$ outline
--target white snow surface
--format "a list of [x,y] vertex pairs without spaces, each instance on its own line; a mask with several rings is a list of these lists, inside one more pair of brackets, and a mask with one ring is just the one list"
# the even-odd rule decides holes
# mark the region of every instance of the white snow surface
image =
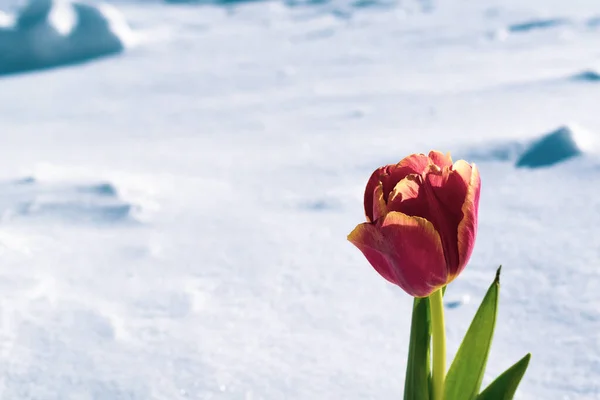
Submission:
[[[83,399],[270,399],[397,399],[402,397],[412,298],[377,275],[345,237],[363,218],[362,199],[365,182],[376,167],[434,148],[476,161],[482,177],[479,236],[470,265],[446,292],[449,356],[451,360],[499,264],[503,265],[498,321],[484,385],[529,351],[533,358],[518,393],[517,399],[600,399],[600,161],[595,143],[600,132],[599,85],[592,79],[573,79],[599,66],[600,27],[596,1],[484,0],[479,2],[453,0],[429,3],[407,2],[388,7],[354,7],[342,14],[325,5],[291,8],[277,2],[255,3],[228,8],[121,2],[117,7],[144,37],[139,45],[120,56],[78,66],[0,79],[0,216],[0,397],[10,399],[78,400]],[[512,160],[493,155],[571,123],[589,133],[583,155],[546,168],[516,169]]]

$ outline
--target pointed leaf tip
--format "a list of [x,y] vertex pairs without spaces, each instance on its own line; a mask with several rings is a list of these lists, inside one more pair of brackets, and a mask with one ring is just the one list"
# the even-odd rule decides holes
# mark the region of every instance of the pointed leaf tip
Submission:
[[496,273],[495,280],[494,278],[494,283],[499,285],[500,283],[500,277],[502,266],[503,265],[500,265],[497,270]]
[[530,352],[495,379],[477,398],[477,400],[512,400],[517,390],[517,388],[521,380],[527,369],[531,356]]
[[[479,392],[487,362],[497,316],[499,289],[499,269],[496,274],[496,278],[489,288],[473,319],[450,367],[446,377],[444,393],[445,400],[474,400]],[[491,400],[500,400],[493,397]]]

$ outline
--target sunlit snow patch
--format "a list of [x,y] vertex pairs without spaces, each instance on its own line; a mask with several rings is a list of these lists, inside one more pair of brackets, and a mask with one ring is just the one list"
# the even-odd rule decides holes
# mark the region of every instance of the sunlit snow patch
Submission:
[[583,154],[586,150],[591,149],[592,143],[591,135],[579,128],[572,126],[564,126],[544,135],[530,144],[517,160],[515,166],[522,167],[536,168],[550,166]]
[[81,62],[121,52],[132,41],[133,35],[123,16],[114,7],[104,4],[89,4],[81,1],[69,2],[57,0],[30,0],[16,16],[0,16],[0,75],[15,73]]
[[1,11],[0,12],[0,29],[5,29],[12,26],[14,23],[14,17]]

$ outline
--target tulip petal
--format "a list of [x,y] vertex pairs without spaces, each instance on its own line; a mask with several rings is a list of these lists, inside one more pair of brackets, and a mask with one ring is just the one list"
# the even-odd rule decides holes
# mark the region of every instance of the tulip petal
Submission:
[[383,254],[382,250],[388,246],[379,229],[373,223],[364,223],[359,225],[348,235],[347,239],[360,250],[374,268],[380,275],[391,283],[397,284],[395,277],[394,267],[388,259],[387,255]]
[[474,167],[472,166],[464,160],[459,160],[452,166],[452,170],[461,177],[465,185],[468,186],[470,185],[472,175]]
[[390,193],[398,182],[410,174],[422,174],[429,165],[429,158],[423,154],[413,154],[401,160],[398,164],[381,167],[374,171],[367,183],[365,190],[364,200],[365,214],[368,222],[372,222],[376,220],[375,214],[382,214],[381,211],[375,212],[373,208],[377,207],[381,208],[378,202],[379,197],[375,195],[377,188],[382,185],[383,202],[387,202]]
[[374,201],[376,198],[375,192],[381,185],[381,177],[385,172],[385,167],[380,167],[372,173],[368,181],[365,189],[364,198],[364,204],[366,219],[370,222],[374,221]]
[[419,174],[423,173],[429,164],[429,160],[427,156],[421,153],[416,154],[412,154],[406,157],[400,161],[397,165],[398,168],[403,168],[410,171],[414,174]]
[[450,155],[450,153],[444,154],[441,152],[433,150],[432,152],[431,150],[428,156],[434,164],[441,168],[448,167],[452,166],[453,164],[452,159]]
[[[458,246],[458,227],[463,218],[463,208],[468,189],[468,182],[465,182],[464,177],[466,174],[470,174],[471,166],[461,159],[451,167],[445,167],[440,171],[427,174],[424,186],[424,192],[428,193],[429,213],[425,215],[434,225],[439,232],[442,238],[447,263],[450,273],[455,276],[465,266],[461,264]],[[454,169],[457,167],[458,171]]]
[[420,186],[419,180],[420,176],[415,174],[410,174],[396,184],[389,196],[388,203],[390,205],[395,202],[400,202],[406,200],[417,198],[419,194],[419,190]]
[[387,243],[388,248],[384,250],[395,267],[397,284],[408,293],[416,297],[424,297],[430,294],[447,283],[448,275],[441,238],[431,222],[423,218],[417,217],[412,217],[400,212],[391,212],[386,215],[381,226],[381,233]]
[[[455,227],[458,226],[458,222],[462,219],[462,208],[466,195],[469,181],[465,182],[463,175],[468,172],[470,177],[470,172],[471,166],[463,161],[469,171],[461,170],[461,173],[446,167],[438,174],[434,173],[427,174],[425,186],[431,190],[435,197],[431,201],[437,200],[437,205],[441,208],[440,212],[453,216],[456,221]],[[462,163],[457,162],[462,168]]]
[[[453,277],[459,274],[469,261],[474,247],[477,232],[478,218],[478,212],[481,184],[479,173],[477,167],[473,164],[470,173],[470,179],[468,188],[462,209],[463,217],[458,226],[458,241],[459,269],[456,271],[450,271]],[[463,175],[459,172],[462,177]]]
[[419,216],[427,219],[429,211],[427,201],[423,198],[424,193],[421,189],[422,181],[421,175],[411,174],[406,177],[396,185],[390,195],[387,206],[389,211],[398,211],[411,216]]
[[390,193],[392,192],[397,183],[406,177],[411,174],[422,174],[429,166],[429,158],[423,154],[412,154],[401,160],[398,164],[389,166],[387,168],[386,174],[381,177],[381,181],[383,185],[384,198],[387,203]]
[[385,199],[384,201],[383,186],[381,182],[376,188],[373,194],[373,204],[372,208],[373,212],[372,217],[372,221],[368,221],[370,222],[375,221],[381,217],[385,216],[388,212],[388,208]]
[[431,223],[423,218],[413,217],[397,212],[390,212],[385,217],[381,226],[370,223],[364,223],[357,226],[348,236],[348,240],[356,246],[364,255],[373,267],[383,278],[400,287],[410,295],[416,297],[426,297],[439,288],[446,284],[448,278],[441,241],[439,235]]

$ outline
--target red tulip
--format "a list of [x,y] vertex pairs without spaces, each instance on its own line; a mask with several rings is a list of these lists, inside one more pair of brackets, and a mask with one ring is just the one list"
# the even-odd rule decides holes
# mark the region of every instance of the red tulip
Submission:
[[451,156],[433,150],[429,155],[415,154],[408,156],[395,165],[390,165],[376,169],[367,183],[364,200],[365,211],[368,222],[358,225],[348,236],[348,240],[360,250],[379,274],[390,282],[397,285],[414,297],[425,297],[449,283],[460,274],[465,267],[472,253],[476,236],[481,182],[477,168],[462,159],[453,164]]

